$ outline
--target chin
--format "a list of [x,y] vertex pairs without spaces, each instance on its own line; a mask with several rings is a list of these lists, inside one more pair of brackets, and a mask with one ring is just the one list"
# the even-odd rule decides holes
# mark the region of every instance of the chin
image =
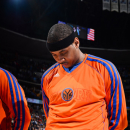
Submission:
[[69,64],[65,65],[63,64],[64,67],[67,68],[71,67],[71,65],[67,65]]
[[69,68],[69,66],[62,65],[66,68]]

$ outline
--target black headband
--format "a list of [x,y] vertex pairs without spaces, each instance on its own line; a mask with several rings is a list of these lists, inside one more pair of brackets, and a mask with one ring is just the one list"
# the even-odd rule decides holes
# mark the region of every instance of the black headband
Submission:
[[74,41],[75,35],[73,31],[72,34],[71,34],[67,37],[66,38],[55,43],[46,43],[46,45],[49,51],[57,51],[67,47],[73,43]]

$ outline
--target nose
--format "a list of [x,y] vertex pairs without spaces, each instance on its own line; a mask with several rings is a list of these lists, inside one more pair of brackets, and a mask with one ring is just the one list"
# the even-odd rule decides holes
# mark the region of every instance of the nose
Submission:
[[65,58],[59,56],[58,61],[60,62],[58,63],[63,63],[65,60]]

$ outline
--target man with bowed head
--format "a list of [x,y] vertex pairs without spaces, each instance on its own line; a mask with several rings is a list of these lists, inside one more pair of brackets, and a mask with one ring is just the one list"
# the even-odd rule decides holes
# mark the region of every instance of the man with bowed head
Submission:
[[127,119],[127,115],[126,102],[122,82],[118,71],[114,65],[110,61],[88,54],[83,54],[79,48],[80,42],[78,38],[74,34],[73,29],[69,26],[65,24],[54,24],[50,29],[48,34],[47,41],[46,45],[48,49],[57,63],[56,63],[51,67],[43,74],[42,79],[41,85],[43,97],[43,106],[45,114],[47,120],[46,125],[46,130],[109,130],[124,130],[128,124]]
[[0,68],[0,130],[11,130],[11,121],[12,117],[14,118],[13,129],[14,130],[28,130],[28,129],[31,119],[29,108],[28,109],[27,103],[24,92],[22,88],[19,84],[16,78],[8,71],[2,68]]

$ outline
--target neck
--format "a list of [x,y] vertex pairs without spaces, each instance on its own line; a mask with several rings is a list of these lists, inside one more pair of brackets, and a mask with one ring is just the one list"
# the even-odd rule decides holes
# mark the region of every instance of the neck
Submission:
[[85,56],[85,54],[83,54],[79,49],[79,55],[78,53],[79,57],[76,62],[77,63],[78,63],[84,60]]

